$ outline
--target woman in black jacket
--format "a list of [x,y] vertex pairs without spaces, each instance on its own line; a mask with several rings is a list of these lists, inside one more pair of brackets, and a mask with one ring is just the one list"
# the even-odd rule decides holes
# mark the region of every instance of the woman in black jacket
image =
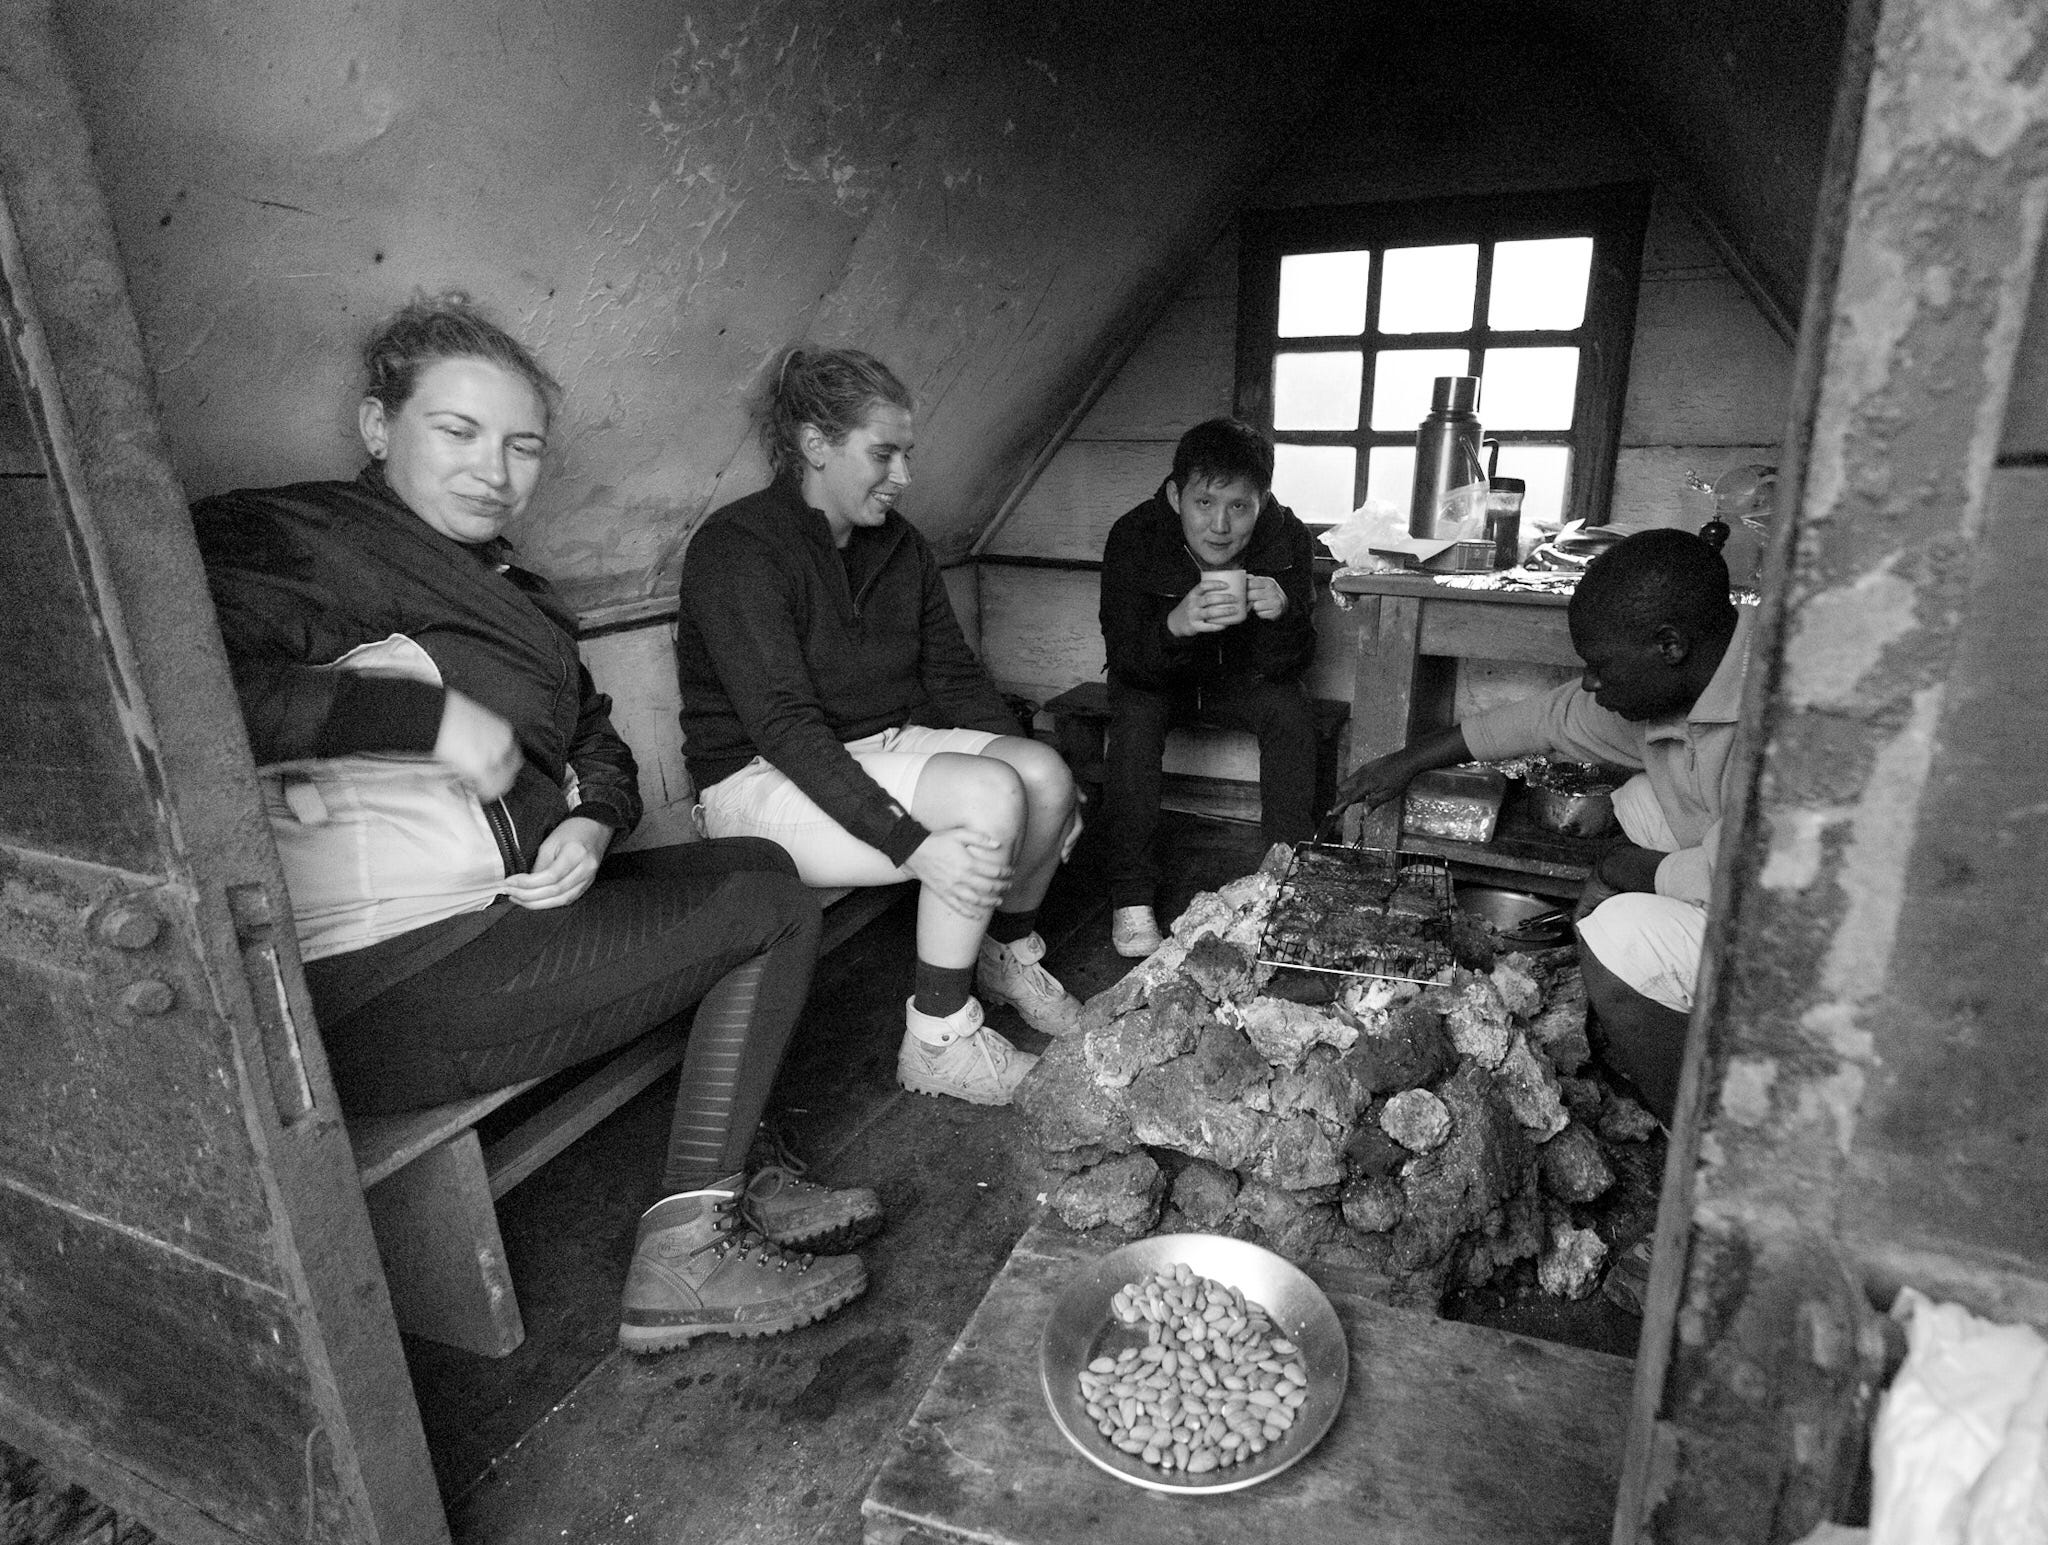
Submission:
[[708,1333],[754,1335],[795,1328],[850,1302],[866,1285],[859,1257],[784,1254],[848,1238],[880,1222],[874,1193],[813,1187],[777,1167],[747,1180],[744,1159],[809,984],[820,929],[817,904],[772,843],[707,842],[607,856],[641,814],[634,761],[577,654],[572,620],[540,577],[520,567],[500,532],[525,509],[539,479],[557,386],[523,346],[457,297],[409,304],[372,335],[358,424],[369,461],[354,481],[238,491],[202,500],[193,512],[226,650],[266,794],[324,1045],[344,1110],[361,1113],[421,1108],[542,1076],[609,1051],[694,1006],[660,1199],[643,1217],[623,1297],[620,1343],[632,1351],[657,1351]]
[[1035,1059],[986,1026],[974,992],[1014,1007],[1036,1031],[1057,1036],[1075,1028],[1080,1006],[1043,967],[1036,910],[1076,830],[1074,783],[1058,753],[1027,737],[963,639],[930,547],[897,509],[914,440],[910,393],[883,363],[858,351],[794,349],[785,356],[763,406],[761,432],[774,476],[769,486],[715,512],[693,536],[682,571],[677,653],[687,759],[711,834],[767,836],[784,846],[812,886],[863,886],[918,879],[917,971],[897,1067],[904,1088],[984,1104],[1006,1104]]

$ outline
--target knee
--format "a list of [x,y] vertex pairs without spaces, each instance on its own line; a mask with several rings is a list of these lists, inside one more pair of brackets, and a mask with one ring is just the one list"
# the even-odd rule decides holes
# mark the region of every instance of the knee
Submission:
[[1028,805],[1035,810],[1058,810],[1070,805],[1074,797],[1075,787],[1071,772],[1063,758],[1053,749],[1038,742],[1019,740],[1009,764],[1019,777]]
[[959,807],[956,813],[961,822],[1005,840],[1013,839],[1023,828],[1027,813],[1027,792],[1023,776],[1007,762],[988,756],[975,756],[957,784]]
[[761,869],[733,875],[732,886],[759,910],[764,920],[763,948],[783,941],[807,941],[814,954],[822,931],[822,916],[816,892],[800,881],[792,864],[786,869]]

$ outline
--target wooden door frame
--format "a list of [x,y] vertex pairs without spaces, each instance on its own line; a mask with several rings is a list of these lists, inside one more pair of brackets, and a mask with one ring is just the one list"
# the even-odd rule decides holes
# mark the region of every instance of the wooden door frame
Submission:
[[1928,781],[1938,705],[1969,594],[1964,583],[1993,499],[1999,445],[2048,208],[2048,98],[2038,61],[2048,44],[2048,14],[2015,6],[1994,49],[1981,33],[1987,13],[1957,0],[1853,0],[1797,351],[1779,495],[1744,701],[1744,788],[1725,828],[1664,1189],[1613,1543],[1800,1539],[1818,1522],[1851,1515],[1867,1475],[1870,1414],[1893,1355],[1879,1307],[1918,1270],[1924,1287],[2003,1318],[2048,1318],[2048,1261],[1948,1262],[1854,1234],[1860,1177],[1850,1158],[1880,1074],[1884,996],[1897,990],[1896,921],[1916,832],[1937,794]]
[[[353,1159],[303,987],[282,881],[205,586],[185,500],[156,431],[155,392],[81,115],[47,6],[35,0],[0,0],[0,29],[12,53],[0,61],[0,196],[12,235],[8,271],[35,299],[21,343],[47,418],[52,480],[74,514],[116,642],[116,674],[130,684],[139,755],[156,767],[220,1013],[233,1027],[244,1112],[295,1304],[314,1406],[353,1438],[349,1454],[331,1455],[345,1510],[367,1531],[350,1537],[430,1545],[448,1536]],[[20,1406],[0,1399],[0,1436],[170,1538],[192,1541],[242,1538],[161,1484]],[[175,646],[125,649],[129,634]]]

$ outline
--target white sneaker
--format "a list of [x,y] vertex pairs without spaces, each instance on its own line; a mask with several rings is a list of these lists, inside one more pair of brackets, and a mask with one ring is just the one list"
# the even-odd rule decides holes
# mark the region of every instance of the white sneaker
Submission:
[[1077,1029],[1082,1006],[1039,962],[1047,949],[1041,936],[1035,932],[1023,939],[1006,944],[983,938],[978,957],[977,988],[984,998],[1016,1008],[1028,1025],[1039,1033],[1060,1038]]
[[1037,1062],[1037,1055],[1020,1051],[998,1033],[984,1027],[981,1005],[971,996],[962,1008],[943,1018],[916,1011],[913,999],[906,1001],[906,1032],[899,1049],[898,1079],[903,1088],[915,1093],[950,1096],[979,1105],[1008,1105],[1016,1088]]
[[1114,908],[1112,924],[1112,945],[1119,955],[1128,958],[1146,958],[1159,949],[1164,942],[1153,908],[1145,905]]

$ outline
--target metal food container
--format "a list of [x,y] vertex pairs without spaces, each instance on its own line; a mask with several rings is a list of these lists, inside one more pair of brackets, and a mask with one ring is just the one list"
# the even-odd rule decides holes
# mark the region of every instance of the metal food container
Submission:
[[1497,769],[1473,764],[1421,773],[1408,786],[1404,799],[1402,829],[1409,833],[1471,843],[1483,843],[1492,840],[1506,794],[1507,778]]
[[1525,776],[1524,806],[1533,822],[1548,830],[1588,839],[1607,835],[1616,825],[1611,794],[1617,785],[1610,771],[1597,764],[1539,761],[1531,765]]

